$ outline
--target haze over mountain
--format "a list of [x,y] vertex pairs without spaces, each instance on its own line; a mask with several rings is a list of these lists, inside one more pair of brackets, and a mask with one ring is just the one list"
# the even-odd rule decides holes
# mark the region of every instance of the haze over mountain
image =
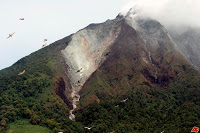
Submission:
[[[0,92],[1,96],[0,129],[3,131],[9,130],[9,124],[17,121],[26,119],[32,124],[47,127],[54,132],[126,132],[190,132],[193,126],[200,126],[199,120],[200,118],[200,64],[199,51],[200,47],[199,39],[200,33],[198,28],[190,27],[181,32],[170,28],[158,19],[148,15],[144,15],[142,9],[134,6],[125,13],[119,13],[115,19],[106,21],[98,24],[91,24],[75,33],[52,44],[21,59],[10,67],[0,71]],[[26,70],[24,74],[19,76],[18,73],[24,70]],[[90,130],[86,127],[92,127]]]
[[161,1],[157,0],[149,0],[149,3],[144,0],[135,0],[123,8],[120,14],[120,15],[125,16],[128,14],[135,13],[141,17],[148,18],[150,18],[158,20],[168,31],[174,42],[177,49],[178,50],[182,52],[182,53],[189,62],[193,64],[196,69],[200,70],[200,57],[199,53],[200,49],[200,43],[198,38],[200,37],[200,13],[199,15],[200,10],[197,5],[200,5],[200,1],[196,0],[192,1],[186,0],[185,1],[179,0],[176,1],[168,0]]
[[121,9],[121,13],[122,15],[126,15],[128,11],[132,8],[141,16],[148,17],[155,19],[164,25],[166,29],[171,28],[176,28],[176,32],[181,32],[185,31],[184,29],[189,26],[192,27],[200,27],[200,13],[199,15],[200,9],[199,10],[200,1],[198,0],[172,0],[134,0],[130,2]]
[[[158,20],[168,31],[179,51],[183,52],[182,53],[189,62],[193,64],[196,69],[200,70],[200,57],[199,53],[200,49],[200,43],[198,37],[199,39],[200,33],[200,13],[199,15],[200,10],[199,5],[200,5],[200,1],[196,0],[191,1],[189,0],[175,0],[177,1],[169,0],[148,0],[148,2],[145,0],[134,0],[122,8],[120,14],[125,16],[129,11],[132,12],[138,12],[136,13],[143,17],[147,17]],[[129,10],[132,8],[132,11]]]

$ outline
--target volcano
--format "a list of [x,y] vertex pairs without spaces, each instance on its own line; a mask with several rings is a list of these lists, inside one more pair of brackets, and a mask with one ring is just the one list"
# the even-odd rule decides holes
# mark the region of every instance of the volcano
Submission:
[[[0,130],[6,130],[9,124],[20,119],[25,119],[29,120],[31,124],[45,126],[56,132],[60,131],[69,132],[87,132],[84,126],[91,126],[91,132],[159,132],[163,131],[174,132],[189,132],[194,125],[198,126],[200,117],[200,97],[200,72],[199,57],[200,43],[199,39],[200,33],[198,29],[191,29],[181,34],[168,30],[157,20],[139,15],[131,10],[124,16],[120,14],[114,19],[98,24],[91,24],[77,32],[23,58],[18,61],[10,67],[0,71],[0,87],[1,97]],[[27,70],[24,75],[16,75],[23,70]]]

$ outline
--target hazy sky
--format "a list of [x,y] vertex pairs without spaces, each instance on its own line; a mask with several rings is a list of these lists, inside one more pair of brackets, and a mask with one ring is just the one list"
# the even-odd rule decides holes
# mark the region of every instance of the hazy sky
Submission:
[[[97,23],[106,21],[108,19],[112,19],[116,17],[122,7],[127,4],[131,0],[0,0],[0,15],[1,19],[0,24],[0,70],[11,65],[21,58],[31,53],[40,49],[43,44],[43,39],[48,38],[48,44],[67,36],[83,28],[91,23]],[[14,33],[12,32],[16,32],[12,38],[6,39],[10,33]],[[19,18],[25,18],[25,21],[20,21]]]

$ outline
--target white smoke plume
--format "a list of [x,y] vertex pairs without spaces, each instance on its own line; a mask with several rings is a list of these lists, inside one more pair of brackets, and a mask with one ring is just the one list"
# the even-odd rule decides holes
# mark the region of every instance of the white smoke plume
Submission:
[[131,9],[129,8],[133,8],[133,10],[139,11],[139,14],[145,16],[146,18],[146,16],[157,20],[167,28],[177,28],[182,29],[179,27],[200,27],[200,0],[133,0],[130,2],[121,9],[121,14],[124,15]]

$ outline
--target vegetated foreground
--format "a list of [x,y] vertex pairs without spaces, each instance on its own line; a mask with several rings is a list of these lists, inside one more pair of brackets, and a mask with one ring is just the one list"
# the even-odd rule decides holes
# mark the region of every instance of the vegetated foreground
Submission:
[[32,125],[26,120],[21,120],[17,121],[9,125],[9,130],[5,133],[53,133],[52,131],[45,127],[40,126],[36,125]]

